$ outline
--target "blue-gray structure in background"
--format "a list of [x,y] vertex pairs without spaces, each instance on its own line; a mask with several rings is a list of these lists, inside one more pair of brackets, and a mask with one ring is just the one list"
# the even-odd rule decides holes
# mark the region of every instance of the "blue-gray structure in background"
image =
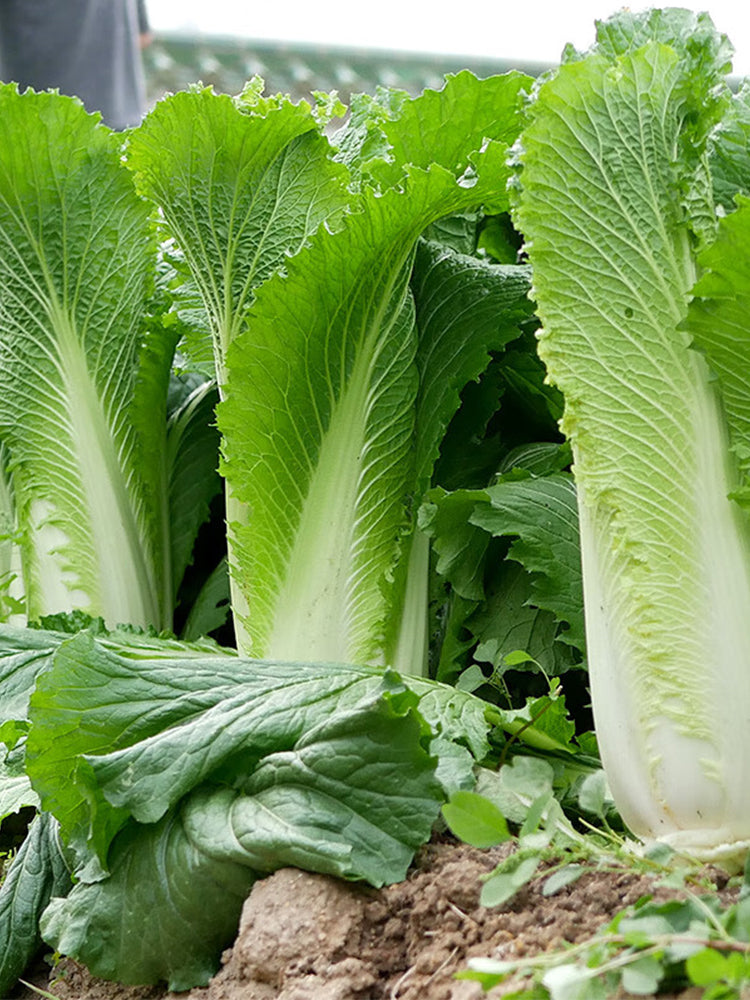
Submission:
[[238,94],[247,80],[256,75],[265,79],[267,93],[286,93],[296,100],[309,97],[312,91],[337,92],[344,103],[348,103],[351,93],[374,93],[378,85],[401,88],[415,95],[427,88],[440,88],[446,74],[468,69],[483,78],[517,68],[534,76],[546,67],[536,64],[516,64],[511,66],[507,61],[347,48],[297,45],[220,37],[163,34],[144,53],[149,100],[153,101],[167,92],[175,92],[199,81],[219,92]]

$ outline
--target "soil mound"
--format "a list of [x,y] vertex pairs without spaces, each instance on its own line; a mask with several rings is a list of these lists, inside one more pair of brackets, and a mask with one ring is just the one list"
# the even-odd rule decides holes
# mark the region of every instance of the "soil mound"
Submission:
[[173,995],[157,987],[133,988],[96,980],[77,964],[64,959],[42,986],[61,1000],[477,1000],[484,995],[477,984],[453,978],[471,956],[520,957],[590,938],[617,911],[653,889],[647,879],[632,872],[590,872],[552,897],[543,897],[538,884],[521,890],[508,906],[488,910],[478,905],[482,879],[507,852],[507,845],[487,852],[446,841],[425,846],[407,880],[379,891],[292,869],[284,869],[256,884],[245,905],[237,940],[223,955],[222,967],[207,987]]

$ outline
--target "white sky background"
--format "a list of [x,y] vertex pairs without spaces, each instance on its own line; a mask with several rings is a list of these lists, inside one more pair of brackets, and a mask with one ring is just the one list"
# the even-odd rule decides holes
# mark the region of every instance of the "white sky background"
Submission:
[[[557,63],[564,45],[569,41],[583,49],[593,42],[594,19],[604,19],[621,5],[599,0],[468,0],[465,4],[446,5],[422,0],[380,0],[364,4],[359,0],[325,0],[324,4],[305,0],[281,0],[261,2],[253,0],[147,0],[150,18],[154,30],[197,31],[203,34],[236,35],[263,40],[400,50],[551,63]],[[681,3],[693,9],[709,11],[718,28],[729,36],[736,50],[734,73],[750,76],[750,7],[742,0],[706,0],[703,4]],[[632,9],[641,9],[645,5],[633,3]]]

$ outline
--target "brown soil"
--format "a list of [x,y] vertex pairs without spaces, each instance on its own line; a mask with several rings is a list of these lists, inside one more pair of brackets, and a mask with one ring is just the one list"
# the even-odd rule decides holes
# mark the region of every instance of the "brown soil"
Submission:
[[[128,988],[92,978],[82,967],[64,959],[49,976],[35,982],[61,1000],[476,1000],[484,995],[478,984],[453,978],[471,956],[516,957],[540,952],[588,939],[621,908],[654,891],[648,879],[631,871],[608,872],[592,870],[552,897],[542,897],[539,882],[522,890],[510,904],[493,910],[478,906],[481,878],[505,855],[506,847],[483,851],[447,842],[427,845],[406,882],[377,891],[286,868],[256,884],[246,903],[237,940],[223,956],[221,969],[207,987],[180,994],[168,994],[158,987]],[[504,988],[498,987],[491,996],[501,996]],[[20,995],[25,1000],[35,995],[29,992]]]

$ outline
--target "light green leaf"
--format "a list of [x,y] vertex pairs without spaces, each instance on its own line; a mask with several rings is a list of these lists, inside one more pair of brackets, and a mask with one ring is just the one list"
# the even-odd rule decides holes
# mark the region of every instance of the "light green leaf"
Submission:
[[[288,254],[295,252],[324,220],[338,216],[348,200],[346,190],[347,170],[330,161],[330,150],[307,103],[293,104],[285,98],[233,98],[197,88],[162,99],[128,139],[128,162],[142,191],[158,204],[181,257],[174,260],[185,278],[187,300],[201,303],[212,347],[220,389],[225,381],[224,361],[230,341],[245,327],[247,311],[257,286],[285,263]],[[207,353],[200,325],[192,324],[194,331],[187,340],[187,350],[202,357]]]
[[[504,181],[507,174],[505,151],[517,138],[519,98],[532,82],[528,76],[514,72],[480,81],[467,70],[447,77],[445,86],[439,90],[426,90],[420,97],[397,103],[397,113],[383,123],[382,129],[389,146],[388,163],[373,161],[371,172],[382,186],[398,185],[402,180],[404,164],[410,164],[425,169],[436,163],[458,178],[465,174],[469,184],[482,169],[482,160],[490,166],[497,182],[483,194],[488,208],[497,213],[507,207]],[[466,207],[475,207],[470,204],[461,205],[442,214],[454,214]]]
[[686,941],[675,940],[664,947],[664,961],[667,963],[674,963],[683,962],[692,955],[702,950],[703,946],[700,940],[692,942]]
[[[578,801],[581,809],[597,817],[604,819],[611,810],[612,806],[611,792],[604,771],[600,770],[586,776],[582,782],[578,791]],[[671,852],[666,847],[667,857]]]
[[474,692],[480,687],[485,684],[487,679],[481,667],[477,664],[472,664],[462,673],[456,682],[456,689],[463,691]]
[[489,799],[470,791],[458,791],[453,794],[448,802],[442,808],[443,816],[454,835],[465,842],[482,849],[497,845],[509,839],[510,835],[505,818],[497,807]]
[[509,821],[519,824],[523,823],[533,802],[544,797],[552,797],[554,774],[552,766],[546,761],[537,758],[518,756],[512,759],[511,764],[503,766],[498,773],[481,769],[476,790],[495,803],[499,810]]
[[432,730],[443,738],[467,747],[477,762],[482,762],[490,753],[488,733],[491,727],[501,723],[502,715],[486,701],[470,693],[457,690],[453,685],[445,684],[422,678],[409,677],[402,680],[419,696],[420,711]]
[[728,973],[727,957],[714,948],[706,947],[687,958],[685,964],[686,971],[692,983],[697,986],[708,987],[725,980]]
[[[445,798],[450,798],[454,793],[464,790],[471,790],[475,787],[476,779],[475,773],[477,761],[468,748],[460,743],[439,735],[430,740],[429,751],[437,760],[436,776],[442,787]],[[433,727],[433,720],[428,720],[423,710],[424,706],[420,703],[420,712]]]
[[548,990],[551,1000],[606,1000],[606,994],[603,984],[597,980],[597,971],[583,966],[571,964],[561,964],[550,969],[543,974],[542,981],[544,985]]
[[[618,931],[629,946],[640,948],[649,946],[654,938],[670,936],[677,932],[686,930],[689,922],[689,913],[685,910],[684,905],[674,901],[675,910],[671,913],[667,912],[659,912],[658,908],[652,907],[648,909],[643,908],[632,916],[621,919],[618,923]],[[688,919],[683,919],[686,915]]]
[[[693,76],[696,82],[705,83],[704,76],[711,82],[717,82],[717,78],[730,71],[734,50],[727,36],[717,31],[709,14],[676,7],[666,7],[634,12],[627,8],[621,9],[608,19],[596,22],[597,40],[595,49],[612,58],[635,51],[651,41],[657,41],[673,48],[683,59],[687,73]],[[712,93],[700,110],[716,112],[722,109],[723,92]],[[689,95],[698,100],[697,95]]]
[[397,117],[403,104],[411,98],[408,91],[392,87],[378,86],[374,95],[364,93],[352,94],[349,121],[332,136],[332,144],[336,151],[336,159],[346,164],[351,171],[356,189],[360,189],[364,175],[370,168],[374,160],[387,159],[388,143],[383,129],[390,118]]
[[[437,100],[428,95],[409,106],[408,116],[421,113],[421,134],[411,160],[410,129],[395,120],[388,126],[396,185],[381,193],[368,187],[350,198],[348,214],[336,230],[322,229],[257,292],[246,331],[235,338],[227,357],[227,399],[219,408],[219,425],[225,439],[223,471],[230,487],[229,519],[234,598],[240,648],[255,655],[401,664],[401,628],[390,623],[401,620],[407,582],[417,576],[413,603],[424,602],[424,546],[416,553],[416,566],[394,578],[396,563],[411,559],[412,508],[420,485],[414,457],[422,454],[417,412],[420,387],[419,340],[408,283],[416,242],[423,229],[438,217],[477,206],[497,188],[498,178],[490,147],[478,155],[475,177],[465,183],[455,174],[491,137],[505,143],[510,122],[518,129],[518,80],[484,81],[463,77],[449,82]],[[479,345],[471,349],[471,370],[486,363],[486,330]],[[451,344],[438,327],[431,350],[441,343],[436,362],[451,356]],[[445,155],[459,146],[466,152],[448,168],[441,164]],[[456,404],[454,384],[437,405],[442,422],[449,398]],[[426,357],[422,374],[430,385],[432,364]],[[461,119],[455,117],[456,95],[464,100]],[[240,389],[250,381],[257,389],[251,394]],[[488,118],[489,94],[497,104]]]
[[[260,387],[254,394],[233,393],[219,409],[219,424],[226,440],[224,469],[234,497],[253,515],[249,524],[230,520],[237,583],[249,612],[241,617],[255,655],[382,663],[385,623],[403,601],[389,582],[399,550],[395,542],[408,531],[407,502],[415,485],[414,440],[417,392],[416,331],[407,282],[412,248],[424,224],[467,197],[449,175],[434,171],[412,176],[405,190],[365,196],[361,211],[349,217],[345,231],[320,233],[288,266],[288,277],[267,283],[257,294],[251,337],[236,342],[229,359],[230,379]],[[336,282],[320,282],[319,274],[336,275]],[[293,621],[310,622],[306,628],[289,627]]]
[[509,667],[522,665],[531,661],[532,657],[524,650],[520,649],[516,649],[506,654],[503,659],[504,664]]

